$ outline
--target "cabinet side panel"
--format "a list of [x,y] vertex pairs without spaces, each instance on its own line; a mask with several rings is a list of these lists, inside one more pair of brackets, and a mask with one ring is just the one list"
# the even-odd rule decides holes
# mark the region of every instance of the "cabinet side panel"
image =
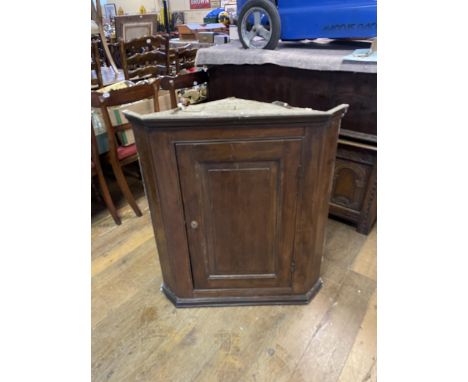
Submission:
[[320,275],[320,267],[323,254],[326,224],[328,217],[329,202],[339,127],[339,119],[334,118],[327,124],[306,129],[306,139],[303,160],[304,165],[302,191],[300,198],[296,228],[295,252],[296,268],[293,278],[293,290],[298,293],[307,291],[316,283]]
[[[338,136],[341,122],[341,117],[336,116],[330,121],[330,125],[326,127],[323,136],[322,151],[319,170],[321,181],[319,185],[319,197],[317,201],[317,218],[315,230],[316,234],[315,247],[314,251],[315,255],[312,259],[309,269],[310,274],[309,281],[315,280],[320,277],[320,268],[324,252],[326,235],[326,231],[331,193],[333,181],[333,177],[335,165]],[[313,281],[308,285],[312,288]]]
[[161,203],[157,188],[155,170],[151,152],[158,147],[152,148],[147,133],[143,131],[144,127],[134,124],[133,128],[139,156],[139,162],[143,178],[143,182],[146,196],[148,201],[152,224],[156,241],[158,254],[164,283],[172,289],[175,288],[175,280],[173,275],[172,266],[169,259],[167,244],[166,234],[162,218],[161,207]]
[[166,251],[164,255],[169,267],[166,271],[170,273],[170,278],[174,280],[171,290],[179,297],[192,297],[193,286],[185,226],[185,221],[183,213],[183,207],[180,192],[179,177],[174,145],[172,137],[169,132],[163,132],[149,129],[148,133],[144,138],[149,139],[149,145],[151,149],[150,158],[154,171],[154,178],[152,182],[156,185],[159,203],[160,218],[155,221],[156,225],[160,224],[164,227]]

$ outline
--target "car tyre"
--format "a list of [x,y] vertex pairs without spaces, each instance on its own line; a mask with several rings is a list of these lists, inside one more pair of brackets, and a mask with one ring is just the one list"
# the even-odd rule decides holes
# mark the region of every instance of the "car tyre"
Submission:
[[245,50],[250,48],[248,41],[245,41],[243,37],[242,28],[243,21],[250,9],[255,8],[261,8],[264,12],[268,14],[270,20],[271,26],[271,33],[270,38],[268,42],[263,48],[264,49],[274,50],[277,46],[280,38],[281,32],[281,22],[278,10],[276,6],[272,1],[268,0],[249,0],[244,6],[241,11],[238,18],[238,30],[239,38]]

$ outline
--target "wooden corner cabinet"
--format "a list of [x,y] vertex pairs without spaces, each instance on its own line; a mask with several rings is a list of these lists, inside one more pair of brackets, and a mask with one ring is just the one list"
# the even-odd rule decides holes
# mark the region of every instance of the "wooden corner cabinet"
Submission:
[[132,112],[124,112],[134,129],[158,250],[163,277],[162,291],[178,307],[263,304],[301,304],[309,302],[321,287],[320,270],[339,127],[348,105],[341,105],[327,112],[232,98],[142,116]]

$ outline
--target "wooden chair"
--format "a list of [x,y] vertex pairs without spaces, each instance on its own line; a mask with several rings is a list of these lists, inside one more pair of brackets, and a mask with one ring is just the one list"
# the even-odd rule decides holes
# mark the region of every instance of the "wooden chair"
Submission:
[[135,81],[150,78],[152,78],[168,74],[167,69],[167,55],[163,52],[156,50],[147,52],[137,53],[122,60],[122,63],[125,79]]
[[164,34],[160,34],[158,35],[146,36],[139,38],[126,42],[121,39],[119,41],[120,60],[123,69],[124,60],[136,54],[148,52],[156,50],[162,52],[166,55],[166,61],[164,64],[166,67],[167,73],[169,73],[169,59],[168,55],[169,51],[169,38]]
[[154,35],[150,36],[146,36],[125,42],[121,38],[120,41],[121,47],[123,47],[126,56],[130,56],[137,53],[142,53],[146,51],[151,51],[157,49],[167,53],[169,46],[169,39],[164,35]]
[[[92,41],[91,44],[91,89],[97,89],[103,87],[103,81],[101,69],[101,61],[99,55],[98,42],[96,41]],[[94,78],[92,74],[94,70],[96,76]]]
[[[108,58],[105,52],[103,44],[100,38],[93,36],[91,38],[92,43],[94,41],[98,42],[97,43],[97,45],[99,54],[99,58],[101,62],[101,65],[104,66],[110,67],[111,66]],[[107,45],[109,45],[109,41],[107,41]]]
[[183,74],[176,76],[166,76],[161,78],[160,89],[169,91],[171,103],[171,108],[176,108],[178,103],[177,98],[177,90],[181,89],[188,88],[208,82],[209,77],[207,71],[198,71],[198,72]]
[[186,44],[177,48],[169,48],[168,50],[168,54],[169,68],[168,75],[176,75],[177,71],[176,70],[176,54],[178,50],[187,50],[191,48],[193,44],[189,43],[188,43]]
[[117,41],[113,42],[108,42],[108,45],[109,51],[112,57],[118,68],[122,68],[122,65],[120,55],[120,41]]
[[183,69],[189,69],[195,67],[195,60],[197,52],[198,49],[194,48],[178,48],[176,51],[175,55],[175,59],[176,73],[178,74]]
[[158,93],[159,91],[159,79],[151,84],[145,84],[117,90],[107,93],[91,92],[91,106],[100,109],[105,126],[109,143],[109,149],[108,158],[120,189],[137,216],[141,216],[142,214],[137,204],[129,187],[122,168],[127,165],[138,160],[138,156],[136,144],[125,146],[120,146],[116,138],[116,132],[131,129],[131,125],[127,123],[119,126],[113,126],[110,118],[108,107],[119,106],[146,99],[153,98],[154,111],[159,111]]
[[102,196],[105,204],[116,224],[120,226],[121,221],[117,213],[117,211],[110,194],[108,186],[102,170],[99,155],[95,133],[93,126],[91,124],[91,174],[92,178],[96,176],[98,180]]

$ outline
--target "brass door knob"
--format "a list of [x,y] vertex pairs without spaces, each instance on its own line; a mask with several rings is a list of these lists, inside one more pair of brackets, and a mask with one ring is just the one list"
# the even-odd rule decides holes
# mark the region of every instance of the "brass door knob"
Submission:
[[193,220],[190,224],[191,228],[196,229],[197,229],[199,224],[198,223],[197,221]]

